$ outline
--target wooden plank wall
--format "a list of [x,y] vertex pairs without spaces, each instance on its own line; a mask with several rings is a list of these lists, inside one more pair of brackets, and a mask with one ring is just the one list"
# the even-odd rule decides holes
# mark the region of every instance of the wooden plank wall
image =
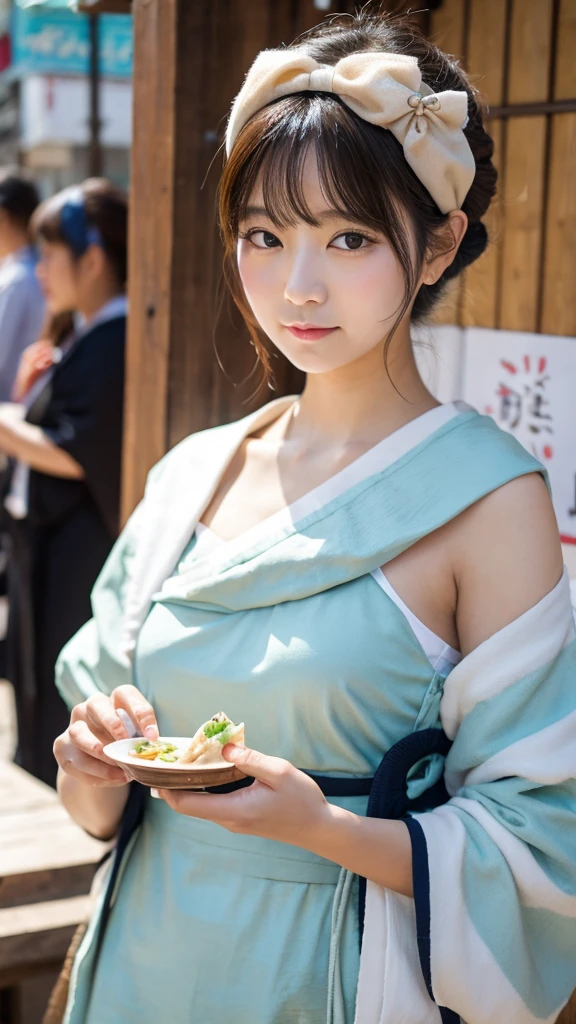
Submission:
[[[492,240],[489,249],[452,289],[435,318],[440,322],[576,336],[576,305],[573,292],[576,279],[576,109],[553,111],[555,101],[574,101],[564,106],[576,108],[576,0],[444,0],[441,9],[431,13],[429,32],[434,41],[460,58],[489,108],[489,129],[495,141],[495,160],[499,170],[499,194],[485,220]],[[549,112],[542,112],[537,105],[547,104]]]
[[[541,328],[543,332],[576,335],[576,305],[574,291],[576,279],[576,111],[552,115],[550,127],[550,150],[546,215]],[[556,57],[553,78],[553,98],[558,101],[573,99],[576,95],[576,0],[562,0],[558,17]]]

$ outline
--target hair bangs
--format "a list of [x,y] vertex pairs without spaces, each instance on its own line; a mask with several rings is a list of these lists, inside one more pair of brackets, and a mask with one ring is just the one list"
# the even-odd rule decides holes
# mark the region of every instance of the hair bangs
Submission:
[[[338,97],[323,93],[305,93],[290,96],[267,107],[255,115],[245,129],[257,141],[236,182],[236,195],[231,207],[235,215],[234,231],[245,214],[252,193],[257,185],[261,187],[263,204],[269,218],[278,227],[294,226],[299,220],[316,227],[318,222],[306,199],[303,179],[306,159],[312,147],[316,155],[322,192],[329,207],[355,222],[366,225],[390,238],[401,230],[402,219],[398,196],[406,189],[406,176],[414,173],[407,167],[399,144],[390,133],[361,120]],[[421,189],[417,182],[413,198],[421,198]]]
[[32,218],[31,225],[32,232],[35,237],[43,240],[49,243],[65,243],[65,238],[61,228],[61,203],[58,195],[49,198],[38,206]]

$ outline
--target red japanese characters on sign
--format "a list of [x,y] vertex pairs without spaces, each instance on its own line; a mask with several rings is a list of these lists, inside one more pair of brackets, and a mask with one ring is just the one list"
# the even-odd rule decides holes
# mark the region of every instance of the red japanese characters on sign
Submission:
[[576,377],[576,339],[553,336],[518,334],[511,332],[470,329],[465,333],[462,384],[462,397],[480,411],[491,415],[502,428],[512,433],[548,469],[553,499],[562,539],[565,543],[576,544],[576,403],[573,396]]
[[546,372],[547,364],[546,355],[534,359],[525,353],[519,365],[503,358],[499,360],[503,371],[502,378],[497,390],[497,402],[487,405],[484,411],[495,418],[499,424],[513,432],[525,425],[526,429],[533,439],[530,447],[535,457],[545,462],[553,458],[552,436],[554,432],[554,418],[550,409],[550,400],[547,396],[547,386],[551,376]]

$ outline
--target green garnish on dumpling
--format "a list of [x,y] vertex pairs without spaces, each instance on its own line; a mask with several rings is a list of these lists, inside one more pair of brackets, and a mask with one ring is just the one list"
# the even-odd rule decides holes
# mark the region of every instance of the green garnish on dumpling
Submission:
[[217,741],[223,746],[229,742],[231,736],[236,732],[238,727],[231,722],[227,722],[223,730],[218,733],[216,737]]
[[227,765],[230,764],[223,759],[222,747],[230,742],[243,745],[245,741],[244,732],[244,722],[236,726],[224,712],[218,712],[208,721],[199,727],[188,748],[179,759],[179,764],[188,764],[195,763],[199,765],[204,764]]
[[214,737],[228,729],[232,723],[228,720],[218,721],[211,719],[204,727],[204,735],[208,738]]

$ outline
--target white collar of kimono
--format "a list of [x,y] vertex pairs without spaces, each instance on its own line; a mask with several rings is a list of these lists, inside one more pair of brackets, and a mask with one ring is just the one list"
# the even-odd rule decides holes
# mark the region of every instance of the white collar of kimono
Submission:
[[[144,499],[134,514],[138,541],[127,589],[122,647],[126,655],[131,656],[141,627],[148,613],[153,596],[158,592],[175,596],[186,590],[186,575],[173,576],[176,565],[189,542],[204,511],[215,492],[226,468],[244,438],[275,420],[295,402],[298,396],[288,396],[274,401],[240,421],[184,440],[168,455],[160,483],[148,485]],[[370,476],[384,469],[469,407],[460,401],[439,406],[416,418],[387,437],[323,484],[230,543],[228,549],[236,545],[243,547],[255,532],[296,522]],[[198,480],[203,480],[204,486],[198,487]]]

